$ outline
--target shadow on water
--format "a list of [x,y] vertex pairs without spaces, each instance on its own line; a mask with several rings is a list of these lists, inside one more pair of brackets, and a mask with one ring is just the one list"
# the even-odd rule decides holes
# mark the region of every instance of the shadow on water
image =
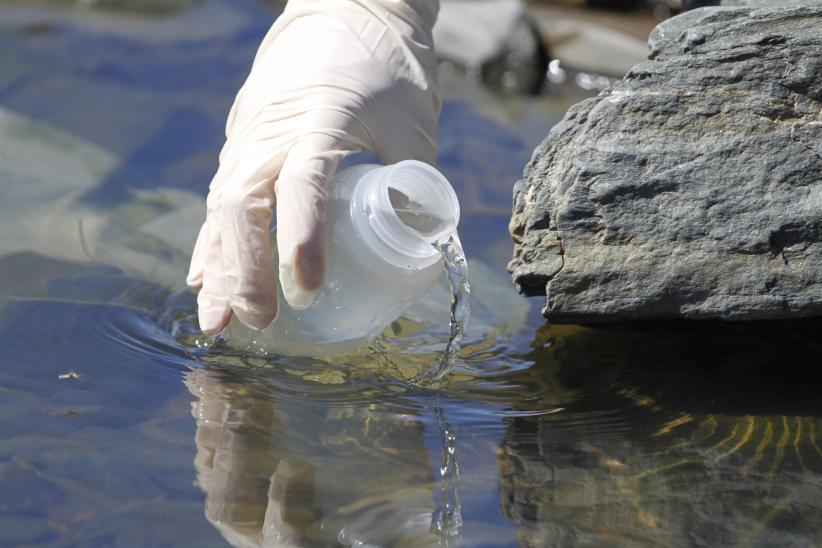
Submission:
[[[521,526],[516,538],[526,546],[626,543],[654,545],[810,545],[819,541],[822,428],[818,365],[820,320],[739,324],[683,322],[594,329],[554,326],[538,330],[533,351],[525,357],[534,363],[521,378],[523,398],[517,409],[537,414],[508,417],[500,461],[500,505],[504,515]],[[562,407],[561,412],[540,414],[545,398]]]
[[536,347],[528,357],[538,364],[556,361],[559,367],[557,378],[565,387],[582,389],[582,399],[596,398],[596,388],[625,395],[640,406],[664,405],[665,409],[673,411],[726,414],[802,414],[820,417],[822,401],[814,395],[814,382],[822,378],[817,359],[822,347],[818,335],[822,328],[820,319],[788,321],[736,323],[712,322],[665,322],[626,324],[603,328],[547,326],[538,331],[534,343]]

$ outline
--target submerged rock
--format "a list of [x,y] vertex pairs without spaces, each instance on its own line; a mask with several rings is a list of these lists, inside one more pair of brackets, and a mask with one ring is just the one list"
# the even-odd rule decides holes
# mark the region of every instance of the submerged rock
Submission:
[[548,296],[544,314],[556,322],[588,322],[679,317],[745,320],[822,315],[822,31],[822,6],[767,8],[707,8],[686,13],[660,24],[650,36],[651,60],[635,66],[621,83],[571,108],[536,151],[514,191],[514,209],[510,227],[516,248],[509,269],[522,293]]

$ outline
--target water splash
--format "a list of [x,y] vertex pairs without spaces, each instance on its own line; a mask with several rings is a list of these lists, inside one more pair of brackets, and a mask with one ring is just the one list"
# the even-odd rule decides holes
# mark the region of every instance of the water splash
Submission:
[[435,366],[430,370],[415,377],[412,382],[424,386],[438,383],[448,372],[456,359],[470,315],[470,283],[468,277],[468,267],[464,252],[458,235],[455,230],[446,241],[438,241],[433,244],[439,251],[442,257],[448,280],[451,297],[449,332],[449,340],[445,350]]
[[459,468],[456,457],[456,437],[454,429],[447,420],[443,410],[440,406],[436,405],[434,409],[437,425],[440,432],[443,450],[442,455],[442,462],[440,468],[440,503],[432,515],[431,530],[443,536],[454,537],[458,535],[463,522],[461,512],[461,505],[459,493],[459,483],[460,477]]

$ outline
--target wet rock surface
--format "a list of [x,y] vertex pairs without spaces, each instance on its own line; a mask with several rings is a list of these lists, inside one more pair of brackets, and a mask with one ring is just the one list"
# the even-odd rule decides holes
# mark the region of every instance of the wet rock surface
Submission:
[[650,60],[635,66],[622,82],[572,108],[536,150],[515,190],[511,229],[516,250],[508,269],[523,293],[548,296],[544,314],[556,322],[589,322],[661,318],[714,318],[748,320],[822,315],[822,32],[822,6],[801,7],[758,8],[708,8],[685,13],[658,26],[650,36]]

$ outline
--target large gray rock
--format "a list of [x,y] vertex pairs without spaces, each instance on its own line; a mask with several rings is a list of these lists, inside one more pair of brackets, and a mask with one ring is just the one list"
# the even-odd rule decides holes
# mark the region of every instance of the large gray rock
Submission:
[[743,320],[822,315],[822,6],[767,8],[707,8],[689,12],[662,23],[652,32],[650,61],[635,66],[620,84],[572,107],[538,148],[514,191],[515,201],[510,230],[516,244],[509,270],[523,293],[548,296],[545,315],[556,322],[591,322],[659,318],[717,318]]
[[730,6],[765,7],[770,7],[794,5],[822,5],[822,0],[722,0],[718,3],[723,6]]

